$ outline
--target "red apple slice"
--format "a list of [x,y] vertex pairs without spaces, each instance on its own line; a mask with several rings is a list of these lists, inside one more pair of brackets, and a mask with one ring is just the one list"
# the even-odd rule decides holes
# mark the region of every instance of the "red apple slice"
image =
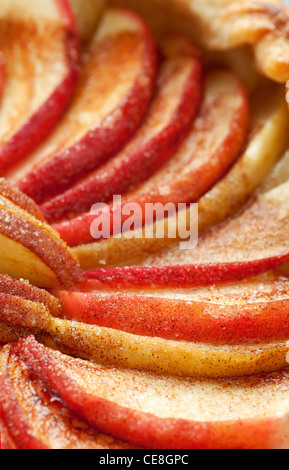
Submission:
[[221,448],[279,448],[288,446],[288,400],[289,380],[287,371],[279,372],[271,375],[218,381],[201,379],[181,379],[128,370],[107,368],[94,364],[69,357],[43,347],[31,337],[14,345],[13,350],[21,357],[31,373],[42,381],[44,387],[54,396],[62,401],[68,409],[97,430],[119,439],[124,439],[134,445],[150,448],[182,449]]
[[276,274],[270,273],[249,280],[205,288],[171,289],[164,291],[153,289],[119,292],[103,290],[101,283],[91,280],[82,284],[82,291],[59,291],[54,293],[62,302],[64,310],[58,310],[62,318],[119,330],[133,334],[143,336],[159,337],[170,340],[223,344],[235,344],[271,341],[276,340],[286,340],[289,335],[289,279]]
[[199,53],[186,38],[173,36],[170,40],[166,41],[164,48],[167,56],[159,74],[157,90],[148,114],[143,124],[136,135],[120,154],[68,191],[43,205],[42,212],[50,223],[74,217],[90,209],[93,203],[111,201],[113,196],[122,194],[148,178],[162,166],[177,150],[189,131],[200,105],[202,93],[202,67]]
[[78,36],[74,19],[68,0],[48,0],[45,9],[41,8],[38,2],[34,0],[27,0],[24,10],[22,0],[5,1],[1,3],[0,14],[0,41],[5,60],[5,79],[1,109],[0,128],[0,174],[2,175],[19,162],[40,144],[53,128],[68,104],[75,90],[78,78],[79,60]]
[[119,151],[132,136],[140,124],[147,110],[153,94],[157,69],[155,44],[149,29],[140,17],[130,11],[118,9],[107,9],[99,27],[84,54],[81,78],[75,98],[64,117],[48,140],[13,172],[7,176],[18,184],[19,188],[37,202],[41,203],[46,199],[62,192]]
[[40,209],[37,204],[23,193],[15,186],[11,184],[4,178],[0,178],[0,192],[1,196],[2,196],[29,213],[30,214],[41,221],[45,221],[42,213]]
[[[172,159],[168,162],[154,175],[133,192],[127,195],[122,204],[137,203],[142,210],[143,220],[139,220],[140,225],[144,221],[145,213],[144,209],[146,204],[186,203],[196,201],[214,185],[229,169],[239,155],[247,132],[248,114],[248,103],[245,90],[239,81],[230,71],[211,71],[206,78],[205,89],[205,96],[198,117],[193,124],[191,132]],[[92,223],[98,218],[94,215],[85,214],[73,220],[56,225],[56,229],[70,246],[75,246],[95,241],[91,234]],[[123,216],[122,223],[129,217]]]
[[287,234],[289,227],[289,212],[288,197],[289,183],[287,182],[268,192],[260,195],[242,214],[211,230],[202,236],[196,249],[181,250],[178,245],[162,253],[145,258],[144,265],[120,268],[110,268],[91,272],[87,274],[88,278],[100,280],[106,285],[122,287],[167,286],[176,286],[183,287],[188,286],[213,284],[218,282],[239,280],[278,267],[289,259],[289,244]]
[[98,433],[90,426],[74,417],[60,401],[48,395],[39,382],[30,378],[29,372],[19,357],[13,353],[13,348],[5,347],[2,353],[2,363],[0,379],[0,393],[3,412],[3,426],[6,431],[5,447],[13,442],[14,446],[18,449],[126,449],[133,448],[129,445]]

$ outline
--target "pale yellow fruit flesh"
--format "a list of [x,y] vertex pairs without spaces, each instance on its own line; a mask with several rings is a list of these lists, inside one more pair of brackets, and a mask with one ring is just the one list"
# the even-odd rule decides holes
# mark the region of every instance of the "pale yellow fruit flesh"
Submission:
[[48,325],[41,339],[46,345],[53,345],[65,353],[85,359],[95,361],[103,364],[140,370],[144,370],[156,373],[185,377],[205,377],[214,378],[247,376],[278,371],[288,366],[289,344],[283,343],[264,344],[240,346],[217,346],[207,344],[171,341],[162,339],[135,335],[116,330],[63,320],[55,319]]

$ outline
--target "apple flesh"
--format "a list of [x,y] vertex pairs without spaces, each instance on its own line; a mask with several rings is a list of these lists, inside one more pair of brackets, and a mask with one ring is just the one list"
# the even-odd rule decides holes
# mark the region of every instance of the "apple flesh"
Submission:
[[36,333],[37,338],[41,343],[70,355],[108,365],[184,377],[206,377],[210,378],[235,377],[274,372],[286,367],[289,348],[288,341],[268,341],[257,344],[253,343],[227,345],[184,341],[174,341],[161,338],[136,335],[115,329],[55,318],[51,318],[42,322],[45,328]]
[[1,109],[0,156],[0,171],[1,177],[22,160],[43,141],[52,130],[69,103],[77,85],[79,66],[79,38],[73,15],[68,0],[48,0],[45,9],[41,9],[35,0],[27,0],[24,10],[21,0],[6,1],[1,2],[0,15],[0,40],[5,62],[5,77]]
[[5,438],[3,443],[5,448],[13,446],[18,449],[126,449],[132,448],[132,446],[100,434],[93,428],[70,413],[65,405],[49,396],[44,390],[41,383],[29,377],[29,372],[19,356],[14,353],[12,346],[6,346],[1,353],[2,359],[0,382],[0,393],[3,412],[2,425],[6,433],[0,437]]
[[132,12],[121,9],[107,9],[95,34],[84,53],[80,81],[74,98],[69,108],[51,136],[14,171],[7,176],[10,180],[17,183],[18,187],[38,203],[42,203],[53,196],[61,193],[80,179],[120,151],[139,127],[151,101],[155,86],[157,67],[156,47],[152,36],[147,26],[140,17]]
[[41,209],[46,219],[51,223],[74,217],[88,210],[97,202],[106,202],[112,200],[112,196],[122,194],[148,178],[170,159],[177,150],[187,135],[197,114],[202,97],[203,77],[200,54],[189,41],[182,37],[174,37],[167,39],[162,49],[166,57],[159,74],[156,92],[149,111],[142,125],[136,135],[123,150],[121,153],[69,190],[43,205]]
[[[206,76],[204,98],[198,117],[194,122],[188,136],[173,157],[156,173],[131,193],[126,194],[122,204],[135,203],[142,209],[142,217],[134,223],[144,224],[145,204],[151,204],[184,203],[196,201],[212,187],[217,181],[223,177],[238,157],[246,138],[248,119],[248,100],[245,90],[236,76],[229,71],[211,71]],[[76,246],[96,241],[91,234],[91,226],[96,220],[97,216],[86,213],[74,219],[55,225],[56,229],[69,246]],[[113,207],[107,215],[111,217],[111,228],[113,220]],[[122,224],[129,218],[123,214]],[[159,216],[158,211],[155,216]]]
[[[262,449],[285,448],[288,444],[288,371],[282,371],[270,375],[226,380],[182,379],[122,369],[114,369],[71,358],[46,348],[37,343],[33,337],[20,341],[12,347],[16,355],[22,359],[29,372],[39,380],[50,395],[60,399],[71,412],[100,432],[110,435],[114,438],[125,440],[133,445],[149,448],[184,449],[221,449],[248,448]],[[7,408],[10,401],[6,395]]]

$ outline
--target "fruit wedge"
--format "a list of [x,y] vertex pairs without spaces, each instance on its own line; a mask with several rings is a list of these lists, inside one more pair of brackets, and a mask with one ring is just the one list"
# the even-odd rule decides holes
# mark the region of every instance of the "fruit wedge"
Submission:
[[[158,172],[125,198],[122,204],[131,203],[137,203],[142,210],[143,220],[139,220],[140,225],[144,220],[145,204],[163,204],[172,203],[176,204],[196,201],[227,172],[238,156],[247,133],[248,107],[246,92],[238,79],[229,71],[211,71],[207,76],[205,82],[205,95],[199,114],[192,127],[190,134],[173,157]],[[95,241],[91,233],[92,223],[98,223],[95,215],[85,214],[70,221],[54,226],[63,239],[71,246],[75,246]],[[122,216],[123,224],[128,217]],[[113,211],[111,207],[111,219],[113,219]]]
[[113,196],[122,194],[148,178],[173,156],[190,130],[199,108],[202,96],[203,80],[202,66],[199,52],[183,37],[173,37],[165,41],[163,48],[166,59],[160,70],[155,96],[144,122],[136,135],[123,150],[120,154],[75,186],[42,206],[42,211],[47,220],[51,223],[74,217],[89,210],[97,202],[111,201]]
[[105,290],[99,282],[91,280],[84,282],[79,290],[63,291],[54,291],[54,295],[60,299],[64,309],[59,311],[60,316],[66,319],[118,330],[142,336],[158,337],[170,340],[208,343],[215,344],[238,344],[255,343],[278,340],[283,341],[289,337],[289,279],[272,272],[245,281],[201,288],[179,289],[169,288],[165,290],[150,289],[133,291],[125,290],[121,291]]
[[71,8],[68,0],[48,0],[44,10],[36,0],[26,0],[24,9],[22,0],[5,0],[1,2],[0,15],[0,41],[5,63],[5,77],[0,120],[0,172],[2,176],[36,148],[51,131],[63,113],[71,99],[77,84],[79,68],[79,55],[78,34]]
[[28,212],[4,197],[0,195],[0,272],[17,279],[28,279],[32,284],[42,287],[51,287],[59,285],[65,285],[70,286],[80,281],[82,277],[82,272],[75,257],[66,245],[60,238],[57,233],[52,230],[50,226],[39,220]]
[[[62,303],[48,292],[44,289],[40,289],[32,285],[28,281],[22,280],[16,280],[8,276],[0,275],[0,291],[1,301],[4,300],[4,302],[1,302],[1,309],[5,308],[5,296],[15,297],[18,299],[22,299],[30,302],[39,304],[43,308],[47,309],[52,315],[58,316],[62,314]],[[21,308],[19,312],[20,317],[21,315]],[[2,313],[0,315],[3,315],[3,311]],[[9,316],[9,313],[6,314]]]
[[206,285],[226,281],[240,280],[269,270],[280,266],[289,259],[289,244],[287,234],[287,228],[289,228],[289,206],[288,201],[289,181],[266,193],[262,194],[246,209],[238,216],[209,231],[202,236],[196,249],[181,250],[178,245],[161,253],[147,257],[141,266],[137,266],[101,269],[87,273],[87,277],[99,280],[104,284],[116,287],[154,287],[158,286],[167,287],[190,287],[194,285]]
[[[73,356],[108,365],[184,377],[204,377],[213,378],[247,376],[257,374],[274,372],[287,367],[289,344],[285,341],[267,341],[259,343],[254,342],[228,345],[177,340],[169,340],[159,337],[137,335],[124,331],[58,318],[52,317],[46,309],[38,309],[36,319],[33,313],[25,312],[22,318],[18,315],[14,315],[10,321],[7,317],[0,329],[0,338],[7,342],[33,334],[43,344]],[[15,322],[14,326],[11,321]]]
[[[284,91],[282,87],[270,86],[263,85],[258,92],[254,92],[254,99],[251,106],[252,110],[252,117],[247,148],[243,154],[224,178],[218,183],[204,196],[200,199],[198,211],[199,221],[199,234],[236,213],[244,204],[263,181],[283,154],[288,144],[287,130],[289,126],[289,118],[287,106],[284,100]],[[140,262],[150,255],[181,241],[179,227],[189,228],[191,219],[190,210],[181,210],[176,220],[171,218],[135,231],[130,239],[126,237],[114,237],[96,243],[75,247],[74,251],[78,258],[83,269],[94,269],[106,266],[130,265]],[[287,162],[289,158],[285,156],[280,162],[280,169],[277,174],[287,175],[289,166]],[[175,231],[177,238],[169,237],[168,228],[174,224],[178,227]],[[161,223],[164,230],[164,238],[155,237]],[[274,187],[288,179],[286,175],[284,180],[275,179]]]
[[13,203],[17,206],[26,211],[33,216],[41,221],[45,221],[42,213],[40,209],[37,204],[23,193],[15,186],[11,184],[4,178],[0,178],[0,195],[7,199]]
[[[149,448],[179,449],[240,448],[261,449],[284,448],[288,446],[288,395],[289,385],[288,370],[269,375],[226,380],[184,379],[156,375],[128,370],[108,368],[68,357],[39,345],[33,338],[28,338],[11,347],[15,355],[22,359],[31,374],[42,383],[42,388],[47,390],[52,397],[61,400],[69,410],[98,431],[108,434],[117,439],[124,439],[134,445]],[[4,411],[13,405],[10,389],[5,395]]]
[[29,372],[22,361],[13,351],[13,347],[7,345],[2,352],[2,363],[0,379],[0,393],[3,412],[3,424],[6,434],[5,447],[9,436],[8,446],[13,438],[14,446],[18,449],[125,449],[132,448],[129,445],[100,434],[94,429],[83,421],[77,419],[75,415],[71,414],[64,404],[50,396],[44,390],[41,383],[30,378]]
[[17,183],[20,189],[38,203],[43,203],[46,199],[62,192],[81,178],[114,155],[126,144],[139,126],[148,108],[154,89],[157,69],[156,50],[153,38],[148,28],[141,18],[129,11],[121,9],[107,9],[95,34],[84,53],[80,82],[74,98],[67,112],[51,136],[15,170],[8,175],[9,179]]

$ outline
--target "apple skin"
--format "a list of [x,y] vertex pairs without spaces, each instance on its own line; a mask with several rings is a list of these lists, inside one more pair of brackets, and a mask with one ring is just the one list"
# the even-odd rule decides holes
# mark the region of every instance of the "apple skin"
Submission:
[[[11,176],[13,180],[24,193],[40,204],[66,190],[87,174],[117,154],[132,137],[140,125],[146,113],[154,92],[158,65],[158,60],[155,41],[148,27],[139,16],[131,11],[122,9],[115,10],[108,9],[101,21],[111,21],[115,24],[116,34],[111,34],[111,24],[107,28],[106,37],[100,38],[99,43],[109,40],[111,52],[108,73],[113,76],[113,65],[120,67],[117,62],[111,63],[116,58],[112,51],[119,42],[120,52],[125,47],[120,40],[124,35],[125,29],[119,33],[117,29],[118,22],[115,18],[117,14],[120,20],[130,21],[134,28],[133,33],[131,25],[127,30],[132,40],[132,34],[138,34],[138,39],[134,38],[135,42],[142,46],[142,53],[139,52],[140,48],[135,47],[138,66],[138,72],[136,77],[132,78],[126,96],[120,96],[118,105],[107,113],[98,125],[92,122],[82,124],[81,136],[71,142],[55,146],[54,150],[49,149],[48,154],[44,147],[36,158],[37,164],[33,160],[33,155],[25,168]],[[70,116],[78,106],[87,88],[83,87],[82,82],[91,62],[89,58],[80,78],[80,83],[74,99],[64,118],[59,125],[69,129],[70,123]],[[98,32],[90,43],[92,60],[93,56],[93,48],[98,42]],[[88,78],[93,73],[94,69],[89,71]],[[62,131],[56,140],[62,138]],[[105,82],[109,90],[109,82]],[[100,94],[100,89],[95,92]],[[129,62],[128,68],[132,66]],[[111,87],[115,87],[112,82]]]
[[[158,79],[158,86],[148,114],[139,130],[123,151],[98,170],[89,175],[75,186],[64,193],[42,205],[41,209],[46,219],[51,223],[72,218],[90,209],[95,202],[103,202],[110,201],[115,194],[122,194],[148,178],[173,156],[187,135],[198,112],[201,101],[203,89],[203,69],[200,54],[186,38],[174,36],[168,39],[163,47],[164,61]],[[160,111],[164,117],[163,126],[159,126]],[[176,91],[172,97],[173,85]],[[154,129],[157,124],[158,130]]]
[[67,71],[66,75],[61,82],[41,106],[29,119],[8,141],[3,143],[0,147],[0,173],[2,176],[19,162],[21,161],[33,150],[48,136],[67,107],[71,99],[76,88],[79,75],[80,52],[79,45],[79,37],[73,14],[68,0],[53,0],[57,3],[66,32],[66,53]]
[[[137,203],[142,210],[142,218],[137,220],[137,224],[142,225],[145,221],[145,205],[159,203],[164,205],[169,204],[187,203],[196,201],[224,176],[239,156],[246,139],[248,127],[248,114],[249,108],[248,97],[245,89],[238,78],[230,72],[225,70],[212,70],[206,75],[204,97],[198,116],[192,126],[189,134],[173,157],[157,172],[131,192],[126,193],[122,201],[122,207],[128,203]],[[98,217],[89,213],[84,213],[78,217],[58,224],[54,224],[54,228],[67,243],[71,247],[87,244],[95,242],[91,234],[91,227]],[[111,204],[107,211],[110,218],[111,235],[113,232],[113,215],[114,209]],[[122,215],[123,224],[129,217]],[[210,131],[208,140],[208,128]]]
[[[21,339],[14,347],[15,353],[21,356],[28,369],[42,381],[43,385],[51,395],[57,397],[75,414],[99,431],[107,434],[117,439],[122,438],[134,445],[154,449],[235,449],[239,448],[266,449],[284,445],[288,436],[285,424],[288,415],[279,418],[253,417],[249,419],[241,419],[232,421],[200,422],[183,419],[165,418],[161,419],[151,414],[127,408],[115,402],[99,397],[96,390],[92,392],[90,387],[85,383],[94,372],[94,365],[86,362],[78,362],[74,359],[65,357],[53,352],[37,343],[34,338],[30,337],[22,341]],[[77,379],[77,369],[81,376],[81,370],[85,370],[86,375],[80,383]],[[248,385],[244,381],[243,388],[243,394],[250,382],[248,378]],[[151,380],[160,380],[156,377],[149,376]],[[104,370],[104,380],[108,370]],[[165,377],[159,379],[166,381]],[[73,372],[69,370],[71,365]]]
[[288,259],[288,254],[256,261],[252,261],[244,263],[233,263],[186,265],[158,266],[138,266],[110,268],[88,271],[86,273],[87,279],[91,279],[99,281],[106,287],[121,288],[155,288],[159,287],[166,288],[168,285],[172,287],[178,287],[207,286],[216,283],[220,283],[238,281],[263,273],[281,265]]
[[[148,290],[121,292],[103,290],[100,282],[91,280],[83,282],[76,290],[68,291],[53,291],[54,295],[61,300],[63,308],[56,315],[66,319],[113,329],[120,330],[136,335],[158,337],[170,340],[207,343],[214,344],[241,344],[279,340],[286,340],[289,335],[289,301],[284,293],[284,298],[280,299],[279,294],[288,291],[288,279],[273,274],[269,277],[265,276],[256,277],[250,282],[246,280],[239,283],[238,293],[234,295],[234,289],[238,284],[221,285],[215,288],[217,293],[217,302],[214,297],[210,298],[210,289],[194,290],[194,296],[190,295],[191,289],[162,291]],[[259,290],[261,285],[266,289],[266,293]],[[188,298],[181,299],[177,296],[180,292],[183,296]],[[203,300],[205,292],[210,300]],[[256,302],[256,292],[261,292]],[[246,297],[246,303],[241,302]]]

